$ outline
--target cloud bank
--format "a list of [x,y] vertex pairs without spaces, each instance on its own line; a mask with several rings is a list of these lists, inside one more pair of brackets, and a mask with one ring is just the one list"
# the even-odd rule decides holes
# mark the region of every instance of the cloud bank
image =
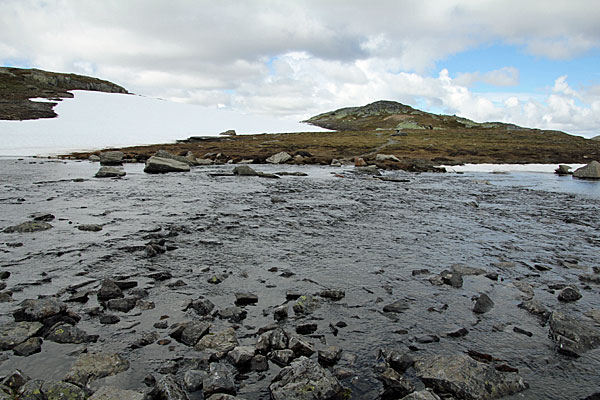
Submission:
[[[459,115],[478,120],[496,120],[549,129],[559,129],[590,136],[595,133],[600,121],[600,90],[595,86],[571,88],[566,76],[556,76],[544,93],[510,93],[520,82],[520,71],[512,65],[498,65],[488,70],[446,71],[442,63],[447,57],[492,43],[517,46],[528,54],[550,60],[568,60],[597,50],[600,46],[599,4],[583,0],[531,2],[509,0],[497,1],[437,0],[375,1],[309,0],[289,1],[261,0],[244,2],[181,0],[107,0],[100,2],[73,0],[3,0],[0,4],[0,59],[2,63],[93,75],[114,81],[136,93],[209,106],[220,106],[244,112],[275,115],[298,119],[343,106],[361,105],[380,99],[388,99]],[[473,85],[483,83],[498,88],[491,93],[474,92]]]

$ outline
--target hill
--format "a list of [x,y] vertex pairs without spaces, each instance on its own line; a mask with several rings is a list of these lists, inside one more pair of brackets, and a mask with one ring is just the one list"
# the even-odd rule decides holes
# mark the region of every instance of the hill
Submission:
[[58,102],[63,98],[72,98],[73,94],[68,91],[73,90],[95,91],[111,93],[129,93],[126,89],[108,81],[80,75],[49,72],[36,69],[25,69],[5,67],[0,67],[0,120],[25,120],[56,117],[53,107],[58,103],[54,102],[37,102],[29,100],[35,98],[43,98]]

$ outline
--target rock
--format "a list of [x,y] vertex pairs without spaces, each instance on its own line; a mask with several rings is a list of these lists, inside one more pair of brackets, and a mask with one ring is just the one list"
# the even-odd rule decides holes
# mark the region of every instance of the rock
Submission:
[[384,312],[397,313],[401,313],[409,309],[410,308],[409,303],[407,300],[398,300],[390,304],[384,306],[383,309]]
[[600,330],[591,323],[584,320],[577,320],[559,311],[554,311],[551,315],[549,321],[549,335],[554,340],[557,345],[557,351],[570,356],[578,357],[587,351],[595,348],[600,345]]
[[559,175],[568,175],[574,173],[570,171],[572,168],[573,167],[566,165],[562,164],[558,166],[558,167],[554,172]]
[[99,335],[89,335],[84,331],[74,326],[68,324],[62,323],[58,323],[51,328],[47,334],[45,338],[56,343],[72,343],[76,344],[97,342]]
[[525,335],[529,337],[532,337],[533,335],[533,333],[529,331],[527,331],[519,327],[513,327],[513,332]]
[[207,374],[205,371],[197,370],[188,370],[184,375],[183,380],[185,388],[189,392],[194,392],[202,389],[203,385],[203,381]]
[[89,161],[94,162],[99,162],[101,158],[99,158],[101,157],[95,154],[91,154],[88,158]]
[[43,328],[43,324],[39,322],[32,322],[22,321],[20,322],[11,322],[5,323],[0,326],[0,351],[9,350],[39,334]]
[[21,388],[19,399],[38,400],[84,400],[88,398],[87,393],[85,390],[73,384],[65,382],[54,382],[34,381],[30,381]]
[[415,360],[409,354],[401,352],[394,350],[387,356],[387,361],[392,368],[398,372],[403,373],[414,365]]
[[465,327],[458,329],[447,333],[446,336],[455,338],[462,337],[466,336],[469,332]]
[[124,157],[124,153],[120,151],[106,151],[108,152],[104,152],[100,153],[100,164],[104,166],[111,166],[122,165],[122,162]]
[[178,380],[175,376],[171,374],[167,374],[159,379],[155,384],[150,394],[150,398],[154,399],[165,400],[189,400],[188,395],[178,382]]
[[224,393],[216,393],[218,394],[214,394],[207,398],[205,399],[208,400],[245,400],[244,398],[231,395]]
[[269,359],[276,364],[282,367],[290,364],[296,357],[295,352],[287,348],[282,350],[274,350],[269,353]]
[[336,346],[329,346],[325,348],[318,351],[318,362],[326,366],[331,366],[336,364],[340,360],[342,353],[342,349]]
[[285,152],[281,152],[268,157],[266,160],[267,163],[276,164],[286,163],[288,161],[292,159],[291,155]]
[[258,302],[258,296],[255,294],[247,292],[239,292],[234,294],[236,298],[235,303],[236,305],[241,306],[250,304],[254,304]]
[[433,392],[434,391],[428,390],[422,390],[420,391],[414,392],[406,396],[399,400],[440,400],[442,399]]
[[102,166],[96,173],[93,177],[100,178],[108,178],[121,177],[126,175],[126,173],[123,169],[109,166]]
[[582,298],[582,296],[578,290],[576,288],[572,287],[566,287],[559,293],[558,298],[558,300],[564,302],[574,302]]
[[518,307],[523,309],[532,314],[537,316],[541,318],[542,322],[545,323],[548,319],[550,317],[550,313],[545,306],[536,300],[528,300],[519,304]]
[[313,333],[318,329],[318,325],[315,323],[303,323],[305,324],[300,324],[296,326],[296,333],[304,335],[312,334]]
[[337,289],[326,289],[318,293],[319,296],[325,298],[336,301],[343,299],[345,296],[345,291]]
[[366,167],[367,165],[366,161],[363,158],[359,157],[355,157],[354,162],[355,167]]
[[236,136],[236,131],[234,130],[227,130],[218,134],[221,136]]
[[182,343],[188,346],[192,347],[196,345],[199,341],[202,338],[208,333],[211,327],[211,324],[206,322],[190,321],[186,321],[188,322],[183,322],[176,325],[170,330],[169,336]]
[[577,169],[573,172],[573,176],[577,178],[584,179],[600,179],[600,163],[596,161],[593,161],[585,166]]
[[222,319],[226,319],[232,322],[240,322],[247,317],[247,311],[246,311],[239,307],[235,306],[233,307],[228,307],[217,312],[217,316]]
[[210,300],[206,299],[198,299],[190,302],[187,306],[184,311],[189,309],[193,309],[198,315],[203,316],[209,315],[211,313],[215,306]]
[[535,294],[533,287],[529,284],[525,282],[519,281],[515,281],[511,283],[518,289],[518,290],[524,294],[525,294],[526,298],[529,299],[533,298]]
[[40,212],[41,213],[35,213],[29,216],[35,221],[38,221],[49,222],[55,219],[55,217],[53,214]]
[[438,336],[434,335],[421,335],[413,338],[417,343],[426,344],[430,343],[439,342],[440,338]]
[[241,166],[237,166],[233,169],[233,173],[234,175],[243,176],[256,176],[259,174],[255,170],[247,165],[239,165]]
[[232,350],[239,345],[233,328],[228,328],[223,331],[218,332],[213,334],[209,333],[199,340],[195,346],[196,351],[211,350],[221,352],[228,352]]
[[144,347],[149,345],[157,341],[159,337],[160,337],[158,333],[154,331],[150,332],[146,332],[144,333],[130,345],[132,349],[136,349]]
[[88,400],[144,400],[144,394],[130,390],[119,389],[119,388],[108,386],[103,386],[96,391]]
[[460,274],[462,276],[473,276],[482,275],[486,273],[486,271],[480,268],[472,267],[462,264],[453,264],[451,267],[451,271],[454,273]]
[[584,313],[584,315],[592,319],[596,324],[600,324],[600,309],[592,309]]
[[13,350],[14,354],[18,356],[24,356],[26,357],[33,354],[41,352],[41,347],[43,342],[42,338],[38,337],[31,337],[22,343],[14,347]]
[[103,229],[102,225],[96,224],[84,224],[77,226],[77,229],[81,231],[96,232],[98,232],[102,230]]
[[455,288],[461,288],[463,285],[463,280],[462,276],[459,273],[446,270],[440,273],[440,276],[444,284],[449,285]]
[[154,157],[172,160],[180,162],[188,165],[191,166],[195,164],[194,160],[191,160],[190,158],[183,156],[178,156],[161,149],[154,154]]
[[65,300],[65,302],[69,302],[82,303],[82,304],[86,303],[89,299],[89,292],[87,291],[80,291],[73,293],[69,298]]
[[57,315],[66,313],[67,309],[67,305],[65,303],[49,298],[44,299],[27,299],[20,303],[20,308],[13,312],[14,321],[42,321],[46,319]]
[[387,368],[384,372],[377,377],[378,380],[382,381],[384,387],[384,391],[382,395],[383,398],[400,398],[405,396],[409,394],[415,390],[414,386],[410,382],[407,378],[405,378],[400,374],[391,368]]
[[21,371],[17,369],[10,373],[9,375],[5,376],[0,379],[0,393],[4,390],[12,391],[16,392],[28,382],[31,379]]
[[494,302],[485,294],[481,294],[477,299],[475,304],[473,308],[473,312],[480,314],[486,313],[492,309],[494,305]]
[[297,356],[303,356],[310,357],[315,351],[314,345],[308,342],[303,339],[296,336],[292,336],[289,340],[289,348],[294,351]]
[[65,377],[65,381],[75,384],[82,387],[94,380],[118,374],[129,369],[129,362],[118,354],[104,353],[86,353],[79,356]]
[[195,163],[197,165],[210,165],[214,164],[214,161],[210,159],[204,158],[196,158]]
[[250,368],[252,371],[256,371],[258,372],[262,371],[266,371],[269,369],[268,362],[266,357],[260,354],[256,354],[253,358],[250,363]]
[[435,355],[416,360],[414,367],[417,375],[427,387],[431,388],[437,392],[449,393],[458,398],[472,400],[497,398],[520,392],[529,387],[518,374],[498,371],[491,365],[479,362],[464,354],[454,355]]
[[203,382],[203,389],[205,397],[217,393],[224,393],[234,395],[236,394],[236,390],[234,378],[234,375],[226,365],[222,363],[210,363],[209,371]]
[[400,161],[397,157],[393,155],[381,154],[377,154],[376,157],[376,161],[380,162],[391,161],[396,162],[400,162]]
[[33,221],[28,221],[15,226],[11,226],[4,229],[3,232],[8,233],[29,233],[43,231],[50,229],[53,227],[51,224],[45,222]]
[[110,279],[104,279],[102,283],[101,287],[97,294],[98,301],[102,302],[113,299],[121,298],[125,297],[120,287],[116,283],[116,282]]
[[306,315],[311,313],[319,307],[320,305],[318,300],[309,295],[304,295],[299,297],[292,307],[295,314],[300,315]]
[[162,158],[154,156],[146,160],[146,165],[143,172],[155,174],[158,173],[181,172],[189,172],[190,168],[189,164],[179,161],[166,158]]
[[117,316],[113,314],[104,314],[99,317],[99,322],[102,324],[107,324],[105,325],[114,324],[120,322],[120,318]]
[[123,297],[125,298],[111,299],[107,301],[107,308],[114,311],[118,311],[126,313],[132,310],[136,305],[138,298],[134,297]]
[[286,319],[288,316],[288,308],[289,308],[287,304],[286,304],[276,307],[275,308],[273,312],[274,318],[275,320],[280,321]]
[[269,388],[273,400],[331,400],[343,398],[345,392],[344,388],[334,376],[327,370],[323,368],[313,361],[305,357],[301,357],[297,360],[292,362],[290,366],[283,368],[275,378]]
[[232,364],[236,366],[241,366],[249,364],[253,358],[255,353],[255,348],[252,346],[238,346],[231,350],[227,355]]

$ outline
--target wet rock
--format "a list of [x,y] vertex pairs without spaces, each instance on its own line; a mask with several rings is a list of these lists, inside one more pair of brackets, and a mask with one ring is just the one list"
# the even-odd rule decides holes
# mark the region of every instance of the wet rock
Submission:
[[101,287],[97,294],[98,301],[102,301],[101,302],[124,297],[124,295],[120,287],[116,283],[116,282],[110,279],[104,279],[102,283]]
[[596,284],[600,284],[600,274],[596,273],[592,274],[583,274],[579,276],[579,280],[583,282],[591,283]]
[[11,273],[8,271],[0,271],[0,280],[6,280],[10,277]]
[[557,351],[570,356],[578,357],[587,351],[600,346],[600,330],[591,323],[584,320],[578,320],[558,311],[554,311],[551,315],[549,321],[549,331],[550,337],[554,340],[557,345]]
[[299,299],[304,294],[296,290],[289,290],[287,291],[286,292],[286,300],[290,301]]
[[38,221],[49,222],[55,219],[54,215],[50,213],[39,212],[37,213],[31,214],[29,217],[35,221]]
[[135,349],[144,347],[149,345],[157,341],[160,335],[156,332],[147,332],[142,334],[142,336],[137,339],[131,344],[131,348]]
[[185,311],[191,308],[195,311],[198,315],[203,316],[209,315],[215,307],[215,306],[210,300],[206,299],[198,299],[192,301],[188,303],[184,310]]
[[384,389],[382,396],[382,398],[400,398],[405,396],[409,394],[415,390],[414,386],[410,382],[407,378],[405,378],[400,374],[391,368],[387,368],[384,372],[380,374],[377,378],[379,380],[383,383]]
[[191,167],[187,163],[171,159],[153,156],[146,161],[146,165],[143,172],[154,174],[162,173],[179,172],[189,172]]
[[35,336],[41,332],[43,328],[43,324],[39,322],[31,322],[24,321],[20,322],[11,322],[0,325],[0,350],[9,350]]
[[463,280],[462,275],[456,272],[445,270],[440,273],[440,276],[444,284],[451,286],[455,288],[461,288],[463,285]]
[[457,354],[455,355],[435,355],[416,360],[414,367],[417,375],[423,382],[427,386],[438,392],[449,393],[458,398],[472,400],[497,398],[520,392],[529,387],[518,374],[497,371],[493,366],[476,361],[467,355]]
[[175,376],[171,374],[167,374],[156,381],[155,385],[150,393],[150,397],[153,399],[168,400],[189,400],[188,395],[178,382],[178,380]]
[[409,302],[406,300],[398,300],[394,302],[389,304],[388,304],[383,307],[383,311],[385,312],[394,313],[401,313],[409,309],[410,307]]
[[12,292],[0,292],[0,303],[5,303],[14,301],[12,297]]
[[124,153],[120,151],[108,151],[100,153],[99,160],[101,165],[110,166],[115,166],[122,165],[122,162],[124,157]]
[[516,333],[522,334],[527,336],[529,337],[533,336],[533,333],[525,330],[519,327],[513,327],[513,331]]
[[319,296],[325,298],[336,301],[343,299],[345,296],[345,291],[337,289],[326,289],[318,293]]
[[20,308],[13,312],[14,321],[42,321],[46,319],[60,314],[64,314],[67,310],[67,305],[64,303],[53,299],[48,298],[44,299],[28,299],[21,302],[19,306]]
[[567,165],[562,164],[560,165],[559,165],[557,169],[554,170],[555,174],[562,175],[567,175],[572,174],[572,171],[569,171],[573,168],[572,167]]
[[282,367],[290,364],[296,357],[295,352],[287,348],[282,350],[274,350],[269,353],[269,359],[276,364]]
[[161,272],[157,272],[149,274],[148,277],[156,281],[162,282],[168,280],[172,278],[172,274],[170,272],[166,271],[159,271]]
[[519,281],[515,281],[511,283],[519,290],[519,291],[525,295],[525,298],[530,299],[534,297],[534,291],[533,287],[529,284],[525,282]]
[[395,350],[391,351],[387,358],[387,363],[395,370],[401,373],[403,373],[407,370],[413,366],[415,361],[411,355]]
[[285,304],[275,308],[273,312],[274,319],[277,321],[280,321],[285,319],[288,318],[288,308],[289,308],[287,304]]
[[223,280],[227,277],[220,275],[215,275],[206,280],[208,283],[213,284],[219,284],[223,282]]
[[28,221],[18,225],[12,226],[5,228],[3,232],[8,233],[29,233],[43,231],[50,229],[53,227],[51,224],[44,222],[32,221]]
[[237,166],[233,169],[233,173],[234,175],[243,176],[257,176],[258,174],[255,170],[247,165],[239,165],[241,166]]
[[266,357],[260,354],[256,354],[253,358],[250,363],[250,369],[253,371],[261,372],[262,371],[266,371],[269,369],[268,362]]
[[289,349],[293,350],[297,356],[303,356],[310,357],[315,351],[314,345],[303,339],[296,336],[292,336],[289,340]]
[[434,335],[421,335],[413,338],[417,343],[426,344],[430,343],[439,342],[440,338],[438,336]]
[[80,292],[73,293],[69,298],[65,300],[65,302],[86,303],[89,299],[89,292],[87,291],[78,291]]
[[411,275],[413,276],[417,276],[430,274],[430,270],[428,269],[419,269],[415,270],[412,270]]
[[331,400],[343,398],[345,392],[344,388],[335,377],[327,370],[323,368],[313,361],[305,357],[301,357],[289,366],[282,369],[274,379],[269,388],[273,400]]
[[323,365],[327,366],[331,366],[336,364],[340,360],[342,353],[342,349],[336,346],[329,346],[325,348],[318,351],[318,362]]
[[254,357],[255,353],[255,348],[252,346],[237,346],[227,354],[229,360],[234,366],[239,367],[247,365],[251,362]]
[[186,345],[191,347],[196,345],[200,339],[204,337],[209,331],[211,327],[211,324],[206,322],[190,321],[179,323],[170,330],[169,336],[182,343]]
[[199,370],[188,370],[184,375],[183,380],[185,388],[188,392],[195,392],[203,388],[203,381],[207,374],[207,372]]
[[312,334],[313,333],[318,329],[318,325],[315,323],[305,323],[296,326],[296,333],[304,335]]
[[530,313],[540,318],[544,324],[550,316],[550,311],[542,304],[536,300],[528,300],[519,304],[518,307],[523,309]]
[[94,380],[118,374],[129,369],[129,362],[118,354],[104,353],[87,353],[79,356],[65,377],[65,381],[72,383],[81,387]]
[[420,391],[414,392],[402,398],[401,400],[440,400],[442,399],[433,392],[434,391],[428,390],[422,390]]
[[600,309],[593,309],[584,313],[584,315],[592,319],[596,324],[600,324]]
[[600,163],[596,161],[593,161],[585,166],[577,169],[573,173],[573,177],[583,179],[600,179]]
[[110,178],[121,177],[126,175],[126,173],[123,169],[109,166],[101,166],[94,176],[94,177],[99,178]]
[[206,400],[245,400],[244,398],[224,393],[218,393],[210,396],[211,397],[206,398]]
[[118,311],[126,313],[132,310],[136,306],[138,299],[135,297],[123,297],[125,298],[112,299],[107,301],[107,308],[114,311]]
[[494,303],[489,297],[487,294],[481,294],[477,299],[475,304],[473,308],[473,312],[480,314],[486,313],[492,309],[494,305]]
[[115,387],[107,386],[103,386],[96,391],[88,400],[144,400],[144,394],[135,391],[129,390],[120,389]]
[[41,347],[43,342],[42,338],[38,337],[31,337],[22,343],[14,347],[13,350],[14,354],[18,356],[23,356],[27,357],[33,354],[41,352]]
[[55,382],[33,381],[29,381],[21,390],[19,398],[35,400],[85,400],[88,396],[86,391],[79,387],[73,384],[65,382]]
[[446,336],[455,338],[462,337],[466,336],[469,332],[465,327],[446,333]]
[[216,393],[224,393],[234,395],[236,394],[236,390],[234,376],[230,369],[224,363],[211,363],[208,374],[203,381],[203,390],[206,397]]
[[224,330],[216,333],[210,333],[201,338],[195,346],[196,351],[211,350],[221,352],[228,352],[234,349],[238,345],[238,341],[236,337],[235,332],[233,328],[228,328]]
[[580,293],[576,288],[572,287],[565,287],[559,294],[558,296],[558,300],[564,302],[574,302],[580,299],[581,299],[582,295]]
[[490,272],[486,274],[485,277],[493,281],[497,281],[499,276],[498,273],[494,272]]
[[89,335],[84,331],[74,326],[68,324],[60,323],[51,327],[45,338],[48,340],[58,343],[72,343],[76,344],[97,342],[99,335]]
[[113,314],[104,314],[99,317],[99,322],[102,324],[110,325],[111,324],[115,324],[119,322],[120,322],[120,318],[117,316]]
[[236,301],[235,299],[235,304],[239,306],[254,304],[258,302],[258,296],[255,294],[248,292],[237,292],[239,293],[235,293]]
[[81,231],[94,232],[98,232],[102,230],[103,229],[102,225],[96,224],[84,224],[77,226],[77,229]]
[[291,155],[285,152],[281,152],[268,157],[265,161],[268,163],[275,164],[279,164],[284,163],[292,159]]
[[247,311],[239,307],[235,306],[233,307],[228,307],[217,312],[217,315],[219,318],[228,320],[232,322],[240,322],[247,317]]

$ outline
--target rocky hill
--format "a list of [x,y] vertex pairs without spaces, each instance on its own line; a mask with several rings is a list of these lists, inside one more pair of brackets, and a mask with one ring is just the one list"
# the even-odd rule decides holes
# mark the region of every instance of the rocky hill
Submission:
[[67,74],[51,72],[34,69],[25,69],[5,67],[0,67],[0,120],[25,120],[43,118],[52,118],[58,116],[52,109],[58,103],[52,102],[34,102],[29,99],[36,98],[44,98],[59,102],[63,98],[73,98],[72,90],[82,90],[112,93],[129,93],[126,89],[111,82],[95,78],[73,74]]

